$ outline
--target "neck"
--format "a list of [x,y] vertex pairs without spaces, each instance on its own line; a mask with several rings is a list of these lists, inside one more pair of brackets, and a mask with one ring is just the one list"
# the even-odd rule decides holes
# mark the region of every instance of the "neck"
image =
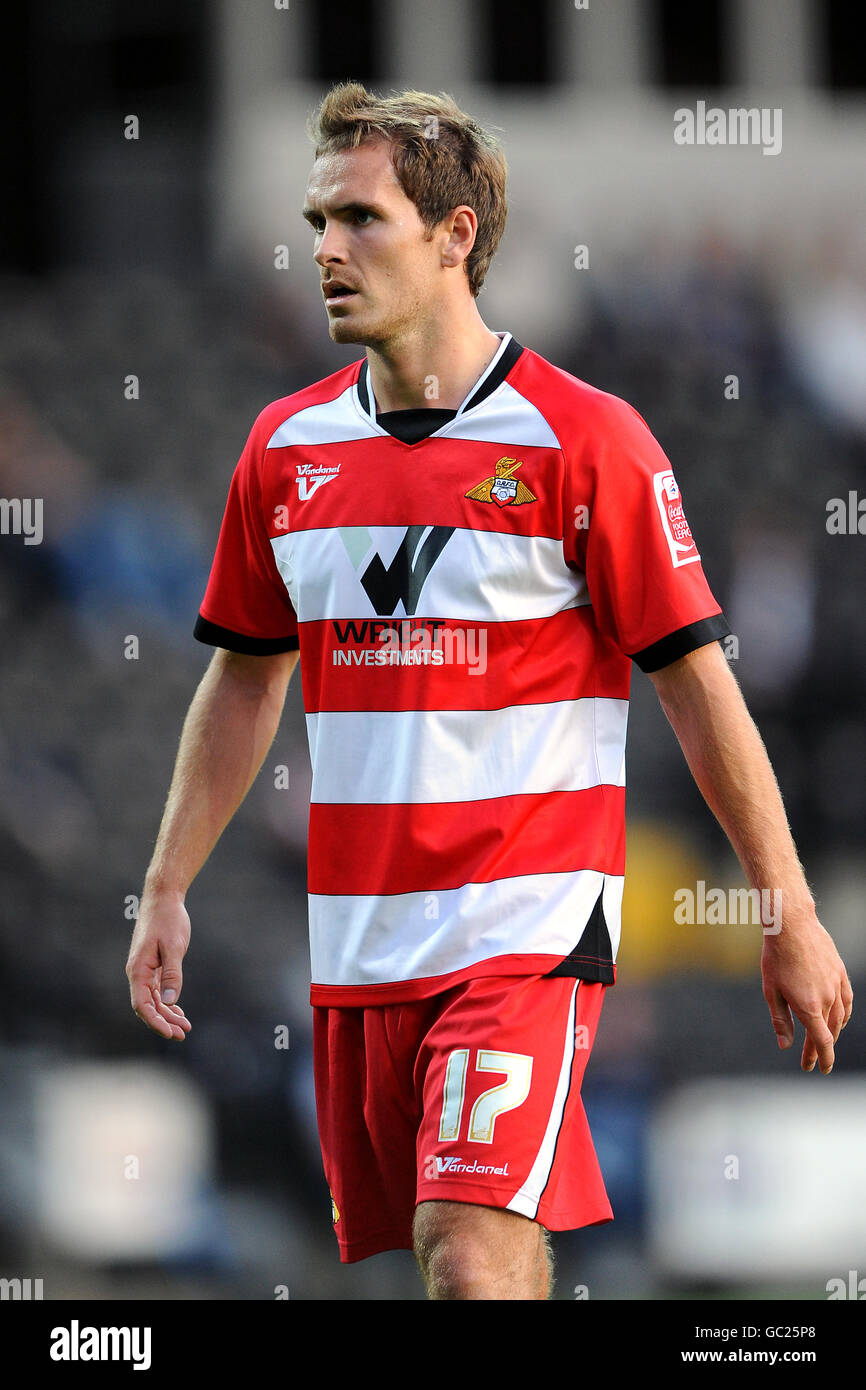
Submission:
[[424,408],[457,409],[500,348],[502,342],[482,321],[473,303],[474,317],[463,328],[452,319],[433,320],[411,330],[399,340],[368,345],[367,350],[371,385],[377,413],[403,409]]

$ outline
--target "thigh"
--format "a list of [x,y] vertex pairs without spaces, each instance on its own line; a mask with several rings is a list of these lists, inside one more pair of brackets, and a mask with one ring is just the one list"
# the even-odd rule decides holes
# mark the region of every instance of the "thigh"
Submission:
[[314,1008],[314,1066],[318,1125],[324,1170],[332,1200],[332,1217],[342,1262],[352,1262],[389,1249],[412,1249],[412,1226],[416,1189],[416,1137],[419,1119],[412,1072],[424,1023],[422,1006],[404,1006]]
[[416,1074],[422,1114],[417,1143],[417,1203],[455,1202],[493,1208],[558,1231],[613,1219],[580,1097],[580,1085],[595,1035],[605,986],[574,979],[533,977],[482,977],[448,993],[419,1050]]

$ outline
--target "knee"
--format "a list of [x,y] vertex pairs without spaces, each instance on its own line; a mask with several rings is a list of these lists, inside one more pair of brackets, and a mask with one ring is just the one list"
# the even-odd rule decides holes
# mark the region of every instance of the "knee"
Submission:
[[439,1202],[422,1204],[416,1211],[414,1227],[414,1250],[430,1298],[440,1300],[492,1299],[515,1298],[543,1299],[549,1296],[549,1280],[545,1248],[540,1229],[531,1222],[513,1213],[461,1204]]
[[430,1299],[443,1300],[481,1299],[492,1296],[489,1291],[496,1272],[491,1267],[491,1250],[477,1233],[449,1227],[446,1223],[428,1219],[416,1220],[414,1244],[415,1253]]

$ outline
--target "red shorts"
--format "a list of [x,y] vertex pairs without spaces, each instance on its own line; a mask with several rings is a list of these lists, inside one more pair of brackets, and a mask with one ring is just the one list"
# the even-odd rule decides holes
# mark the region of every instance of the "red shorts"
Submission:
[[613,1220],[580,1094],[582,1079],[595,1036],[605,985],[571,978],[532,976],[473,978],[437,995],[417,1001],[368,1007],[314,1007],[314,1066],[320,1140],[341,1262],[350,1263],[389,1249],[413,1249],[412,1224],[416,1204],[437,1199],[505,1208],[559,1231]]

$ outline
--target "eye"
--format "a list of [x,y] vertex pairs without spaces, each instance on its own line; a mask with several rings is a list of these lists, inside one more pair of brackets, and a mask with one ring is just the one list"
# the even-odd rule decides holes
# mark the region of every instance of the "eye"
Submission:
[[[354,215],[356,221],[362,218],[369,219],[369,221],[374,220],[374,216],[371,212],[364,210],[358,210]],[[369,225],[369,222],[365,222],[361,225]]]

